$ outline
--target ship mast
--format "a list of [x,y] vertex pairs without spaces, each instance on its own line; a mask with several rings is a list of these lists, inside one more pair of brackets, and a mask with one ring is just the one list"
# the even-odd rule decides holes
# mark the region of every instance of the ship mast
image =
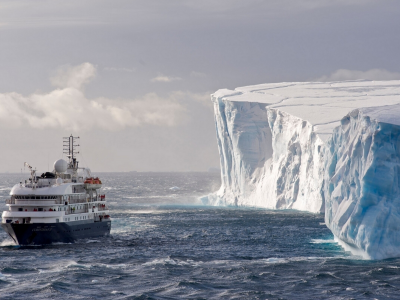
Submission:
[[74,149],[76,148],[74,147],[78,147],[77,140],[81,137],[73,137],[72,134],[68,137],[63,137],[63,153],[69,158],[68,169],[72,169],[74,173],[77,171],[78,167],[78,162],[76,159],[75,155],[80,153]]

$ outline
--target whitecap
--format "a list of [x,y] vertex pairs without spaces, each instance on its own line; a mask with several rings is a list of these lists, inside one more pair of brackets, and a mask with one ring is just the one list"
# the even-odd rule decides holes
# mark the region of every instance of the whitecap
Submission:
[[337,242],[333,239],[328,240],[322,239],[312,239],[310,243],[317,244],[328,244],[335,243]]
[[181,266],[186,265],[197,265],[192,261],[184,261],[172,259],[168,257],[169,258],[156,259],[146,263],[142,264],[144,266],[152,266],[160,264],[165,265],[169,264],[170,265],[177,265]]
[[287,259],[281,258],[269,258],[267,259],[263,259],[263,260],[265,263],[274,264],[288,263],[289,261]]
[[261,260],[262,262],[270,264],[279,264],[293,262],[310,261],[323,260],[330,259],[345,258],[343,257],[295,257],[283,258],[279,258],[271,257],[273,258],[263,259]]
[[392,266],[390,265],[386,267],[394,269],[399,269],[399,267],[397,266]]
[[100,281],[97,280],[92,280],[92,283],[96,283]]
[[125,197],[123,198],[134,199],[146,199],[163,198],[174,198],[177,196],[175,195],[157,195],[153,196],[131,196]]
[[87,240],[86,243],[97,243],[101,241],[98,240]]
[[119,269],[128,267],[128,265],[126,264],[119,264],[115,265],[104,265],[108,268],[115,269]]
[[0,248],[1,247],[16,246],[15,242],[13,240],[5,239],[7,240],[3,240],[0,244]]

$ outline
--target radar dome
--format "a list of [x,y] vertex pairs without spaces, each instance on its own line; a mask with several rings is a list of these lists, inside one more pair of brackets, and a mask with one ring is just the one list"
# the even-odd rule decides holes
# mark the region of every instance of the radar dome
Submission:
[[61,159],[57,160],[54,164],[54,168],[57,174],[58,173],[62,173],[66,172],[68,164],[65,160]]

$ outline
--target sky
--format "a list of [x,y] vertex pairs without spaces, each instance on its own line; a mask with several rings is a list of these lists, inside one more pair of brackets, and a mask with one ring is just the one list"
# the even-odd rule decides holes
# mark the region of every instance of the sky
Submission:
[[20,172],[25,161],[40,171],[52,170],[53,162],[62,157],[62,137],[72,134],[80,137],[80,162],[96,172],[139,171],[203,171],[220,167],[212,104],[209,96],[218,89],[272,82],[303,81],[331,81],[361,79],[381,80],[400,79],[400,0],[201,0],[134,0],[0,1],[0,172]]

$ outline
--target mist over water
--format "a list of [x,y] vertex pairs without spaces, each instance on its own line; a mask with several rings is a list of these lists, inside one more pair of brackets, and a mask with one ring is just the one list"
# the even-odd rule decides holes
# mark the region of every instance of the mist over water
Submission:
[[[221,175],[213,173],[99,173],[111,211],[112,223],[111,237],[81,240],[74,244],[62,244],[34,247],[16,247],[4,231],[0,231],[0,299],[7,299],[174,299],[178,298],[191,299],[387,299],[399,298],[400,260],[368,261],[350,255],[335,243],[332,235],[325,225],[323,216],[305,213],[256,209],[203,207],[198,197],[219,189]],[[12,185],[21,181],[21,175],[3,173],[0,177],[0,209],[5,210],[5,201]]]

